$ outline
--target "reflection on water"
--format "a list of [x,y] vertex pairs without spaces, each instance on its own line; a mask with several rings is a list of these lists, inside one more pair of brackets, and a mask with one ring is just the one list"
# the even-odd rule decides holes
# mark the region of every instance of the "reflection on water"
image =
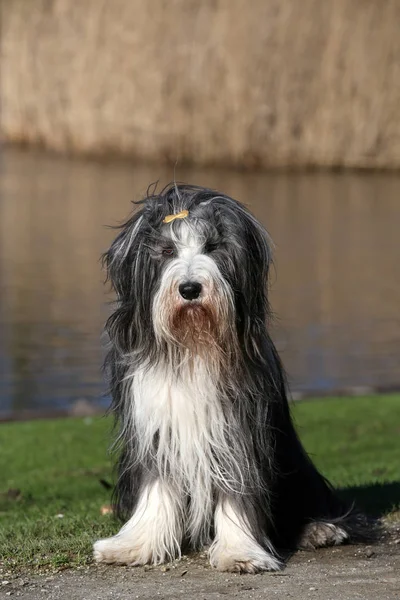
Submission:
[[[336,173],[256,174],[177,168],[176,179],[217,188],[246,202],[268,228],[276,244],[276,271],[273,275],[271,299],[277,317],[274,336],[288,371],[292,390],[306,392],[324,392],[356,386],[400,387],[400,341],[399,318],[400,296],[400,237],[398,233],[400,213],[400,177],[390,174]],[[99,257],[115,234],[104,225],[118,223],[130,210],[130,200],[141,198],[151,181],[166,183],[173,178],[172,169],[161,166],[91,163],[66,160],[8,150],[2,157],[0,188],[0,413],[33,408],[44,410],[63,408],[82,398],[106,405],[100,369],[102,358],[100,338],[103,323],[108,312]]]

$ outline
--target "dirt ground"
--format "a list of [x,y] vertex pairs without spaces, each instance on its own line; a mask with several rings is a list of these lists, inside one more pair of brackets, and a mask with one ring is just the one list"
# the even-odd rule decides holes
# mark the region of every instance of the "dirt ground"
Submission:
[[382,543],[372,546],[349,546],[320,550],[316,552],[298,552],[288,563],[284,571],[277,574],[240,575],[220,573],[212,569],[203,555],[188,556],[171,566],[148,568],[134,568],[110,566],[93,566],[46,575],[14,574],[0,571],[0,598],[15,597],[33,600],[132,600],[136,599],[151,600],[174,600],[187,597],[192,600],[243,599],[255,600],[292,598],[296,600],[400,600],[400,527],[396,527],[389,539]]

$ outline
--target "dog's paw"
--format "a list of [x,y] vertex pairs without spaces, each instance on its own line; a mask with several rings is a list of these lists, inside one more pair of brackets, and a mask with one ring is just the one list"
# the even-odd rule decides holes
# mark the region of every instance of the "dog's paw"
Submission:
[[334,524],[322,522],[313,522],[308,524],[305,528],[299,544],[299,548],[312,549],[327,546],[339,545],[345,542],[349,537],[346,531],[341,527]]
[[105,563],[110,564],[115,563],[120,564],[124,564],[132,566],[140,565],[149,562],[150,557],[140,556],[138,549],[128,543],[118,536],[114,536],[106,539],[98,540],[93,547],[93,552],[94,560],[98,563]]
[[238,573],[245,573],[254,574],[263,571],[276,571],[281,569],[282,567],[281,563],[274,557],[266,552],[258,553],[258,556],[241,556],[239,552],[235,553],[224,552],[214,557],[211,563],[218,571]]

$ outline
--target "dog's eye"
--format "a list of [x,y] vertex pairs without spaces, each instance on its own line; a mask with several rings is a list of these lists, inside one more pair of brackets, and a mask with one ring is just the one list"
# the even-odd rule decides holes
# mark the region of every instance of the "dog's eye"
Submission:
[[205,245],[204,249],[206,253],[211,253],[215,250],[217,249],[218,245],[216,242],[207,242]]
[[174,254],[174,248],[170,247],[165,247],[167,248],[163,248],[162,253],[163,255],[168,256],[173,256]]

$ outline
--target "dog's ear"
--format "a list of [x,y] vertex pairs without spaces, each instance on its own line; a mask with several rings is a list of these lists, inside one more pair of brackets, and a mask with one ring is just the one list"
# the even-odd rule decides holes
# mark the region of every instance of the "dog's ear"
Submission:
[[132,271],[134,268],[134,256],[138,249],[140,233],[143,223],[143,209],[136,213],[127,221],[122,226],[121,230],[109,248],[102,256],[102,263],[107,272],[107,278],[111,283],[118,296],[122,297],[129,293],[132,279]]
[[247,315],[261,315],[265,310],[267,314],[269,310],[268,303],[268,281],[269,271],[272,261],[272,250],[273,246],[272,241],[268,233],[252,214],[247,212],[245,219],[246,258],[246,266],[244,273],[243,289],[248,291],[245,294],[247,304]]
[[267,284],[269,269],[272,262],[273,252],[273,243],[267,231],[250,211],[243,205],[235,201],[234,211],[230,210],[225,225],[226,230],[229,232],[231,222],[234,222],[233,234],[236,238],[236,242],[235,246],[239,249],[239,255],[237,259],[238,275],[243,278],[244,289],[253,293]]
[[239,205],[234,213],[237,218],[236,224],[238,236],[235,247],[239,248],[237,256],[237,265],[235,270],[236,308],[240,325],[240,329],[245,347],[250,357],[256,358],[258,354],[257,341],[260,332],[270,317],[270,309],[268,299],[268,281],[269,269],[271,265],[273,244],[267,231],[245,207]]
[[247,239],[248,258],[251,264],[255,266],[252,270],[258,270],[258,277],[261,277],[261,282],[259,279],[256,285],[267,282],[269,268],[272,262],[273,248],[273,243],[267,231],[252,214],[246,211],[245,224],[245,235]]

